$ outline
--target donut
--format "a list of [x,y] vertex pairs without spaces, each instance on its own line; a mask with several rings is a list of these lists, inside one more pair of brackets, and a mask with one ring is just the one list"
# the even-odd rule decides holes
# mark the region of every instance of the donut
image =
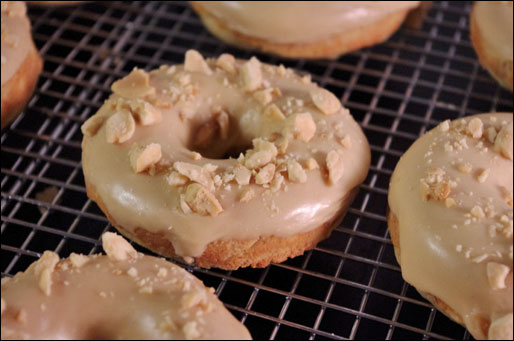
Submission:
[[191,5],[209,31],[224,42],[245,48],[256,49],[290,58],[333,58],[348,52],[385,41],[391,35],[400,27],[410,10],[418,6],[420,1],[341,2],[317,1],[294,2],[280,1],[267,2],[227,1],[190,1]]
[[457,322],[465,326],[476,339],[512,339],[513,316],[513,113],[492,113],[472,116],[452,121],[445,121],[417,140],[401,158],[391,177],[388,200],[389,206],[388,225],[397,260],[401,267],[403,278],[442,312]]
[[188,50],[183,65],[163,66],[150,72],[135,68],[127,77],[112,83],[113,94],[94,115],[83,124],[82,158],[84,177],[88,196],[99,205],[110,221],[122,234],[153,251],[167,257],[179,257],[189,263],[194,262],[199,266],[232,269],[249,266],[263,267],[301,254],[329,235],[333,227],[339,223],[367,173],[370,161],[369,145],[359,126],[334,95],[313,83],[308,75],[298,76],[290,69],[263,64],[255,56],[249,60],[236,60],[232,55],[223,54],[216,59],[205,59],[196,50]]
[[42,69],[42,60],[37,51],[31,36],[30,27],[30,23],[26,15],[26,5],[22,2],[16,1],[1,1],[1,38],[1,127],[3,128],[9,123],[22,111],[32,94],[39,75]]
[[20,272],[12,278],[3,278],[1,286],[1,339],[93,340],[136,339],[142,340],[153,339],[181,340],[204,339],[251,339],[249,332],[223,305],[213,293],[212,288],[207,289],[202,282],[183,269],[163,259],[141,254],[119,235],[107,232],[102,236],[103,246],[108,256],[97,254],[88,256],[74,253],[62,260],[55,252],[47,251],[24,272]]
[[475,1],[470,17],[470,37],[474,48],[479,58],[480,64],[504,87],[512,91],[513,89],[513,14],[512,1]]

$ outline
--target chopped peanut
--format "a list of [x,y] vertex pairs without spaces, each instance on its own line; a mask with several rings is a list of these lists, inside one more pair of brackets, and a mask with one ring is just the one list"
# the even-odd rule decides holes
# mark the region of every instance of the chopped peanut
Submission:
[[279,121],[285,120],[285,116],[281,110],[274,104],[270,104],[272,105],[267,106],[264,111],[263,114],[268,118],[272,120]]
[[320,111],[326,115],[331,115],[337,113],[341,108],[341,103],[335,95],[330,92],[326,90],[321,88],[316,89],[311,91],[310,96],[314,104]]
[[495,144],[495,151],[499,152],[502,156],[510,160],[513,160],[513,123],[511,122],[508,124],[504,125],[498,133],[496,137]]
[[130,258],[134,258],[137,256],[137,252],[123,237],[111,232],[107,232],[102,235],[102,240],[103,248],[110,259],[118,261],[122,261],[126,260]]
[[240,78],[242,86],[244,90],[250,92],[256,90],[261,86],[262,82],[262,78],[261,63],[257,58],[253,57],[243,65],[240,70]]
[[144,126],[155,124],[160,122],[162,118],[161,111],[148,102],[140,99],[136,99],[129,102],[131,112],[139,123]]
[[122,110],[117,112],[108,118],[106,122],[106,138],[108,143],[122,143],[128,141],[134,134],[136,125],[134,119],[131,114],[128,110]]
[[216,62],[216,65],[223,70],[230,74],[235,74],[237,70],[236,69],[236,62],[234,56],[224,53],[219,56]]
[[214,185],[212,177],[209,170],[205,167],[201,167],[197,165],[185,162],[178,161],[173,164],[173,166],[179,173],[188,178],[192,181],[196,182],[206,187],[210,190],[214,190]]
[[221,110],[216,116],[216,121],[219,127],[220,134],[220,138],[223,140],[227,139],[229,134],[230,122],[229,116],[226,111]]
[[52,282],[52,274],[56,266],[59,261],[59,257],[56,253],[49,251],[45,251],[39,260],[32,266],[34,266],[35,276],[39,277],[38,284],[40,289],[46,296],[50,296],[51,292]]
[[337,150],[332,150],[327,154],[326,161],[326,166],[328,170],[329,182],[332,184],[336,183],[343,175],[344,171],[344,166],[341,153]]
[[81,127],[81,132],[82,130],[83,135],[91,137],[95,135],[101,127],[106,120],[108,116],[107,115],[95,114],[85,121]]
[[287,165],[288,177],[291,182],[304,183],[307,181],[307,176],[305,171],[299,163],[295,160],[288,160]]
[[446,121],[441,122],[438,127],[441,132],[445,132],[449,131],[450,127],[450,121],[448,120],[444,120]]
[[247,188],[243,190],[240,196],[240,202],[247,202],[251,201],[254,197],[255,196],[255,192],[251,189],[249,188]]
[[135,67],[130,74],[123,78],[119,80],[114,82],[111,86],[111,90],[115,93],[123,97],[131,99],[139,98],[144,96],[151,95],[155,93],[155,88],[150,85],[149,78],[149,74],[142,70]]
[[146,170],[150,167],[158,162],[161,158],[161,145],[157,143],[151,143],[147,145],[141,145],[134,143],[131,147],[129,151],[129,156],[130,164],[132,168],[135,173],[140,173]]
[[308,142],[314,137],[316,130],[316,125],[310,113],[300,113],[289,116],[287,119],[286,126],[284,129],[283,135],[287,136],[293,134],[295,138],[304,142]]
[[202,215],[207,215],[216,216],[223,211],[222,206],[213,194],[200,184],[194,183],[195,184],[188,185],[186,191],[185,196],[185,200],[188,205],[193,211]]
[[176,171],[171,171],[165,178],[168,184],[172,186],[180,186],[185,184],[188,182],[188,178],[185,176]]
[[309,170],[317,169],[319,168],[319,164],[317,162],[314,158],[309,158],[306,163],[306,168]]
[[253,95],[253,96],[261,105],[265,106],[272,102],[273,98],[272,93],[273,89],[271,88],[265,88],[267,89],[256,91]]
[[211,75],[212,71],[201,54],[195,50],[188,50],[185,55],[184,68],[185,71],[202,73],[206,75]]
[[509,267],[503,264],[498,263],[494,262],[488,262],[487,265],[487,275],[489,283],[492,289],[502,289],[506,288],[505,280],[510,271],[511,271]]
[[483,131],[483,124],[480,118],[473,118],[468,124],[467,129],[468,133],[474,138],[478,139],[482,137]]
[[478,173],[477,180],[480,183],[484,183],[487,179],[490,173],[490,169],[487,168],[482,170]]
[[251,171],[247,168],[239,164],[235,164],[237,165],[234,168],[234,173],[236,182],[240,185],[245,185],[249,184],[251,176]]
[[264,184],[268,183],[272,180],[275,173],[275,165],[273,164],[267,164],[266,166],[259,170],[260,171],[256,174],[255,179],[256,184]]
[[88,262],[89,258],[85,255],[73,253],[71,253],[69,257],[71,263],[75,268],[79,268],[81,267]]

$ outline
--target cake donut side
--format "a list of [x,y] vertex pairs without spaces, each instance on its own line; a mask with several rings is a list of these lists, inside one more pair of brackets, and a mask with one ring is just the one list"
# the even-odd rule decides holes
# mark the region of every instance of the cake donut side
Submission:
[[32,95],[33,91],[42,68],[42,60],[38,53],[31,36],[30,27],[30,23],[26,14],[26,7],[24,2],[14,1],[1,1],[1,19],[2,23],[1,30],[1,127],[3,128],[15,118],[23,109]]
[[400,160],[391,178],[389,197],[388,225],[396,256],[401,268],[403,278],[446,315],[466,327],[476,339],[512,339],[513,317],[512,297],[513,237],[513,118],[511,113],[494,113],[472,116],[451,122],[445,121],[415,142]]
[[183,269],[163,259],[144,255],[138,252],[120,236],[113,233],[106,233],[102,236],[103,246],[108,256],[98,254],[89,256],[73,253],[67,258],[61,260],[55,252],[47,251],[24,272],[20,272],[12,278],[2,278],[1,339],[93,339],[100,340],[123,339],[169,339],[173,340],[188,339],[251,339],[247,329],[233,317],[213,293],[212,288],[207,288],[196,278]]
[[190,1],[191,5],[209,31],[224,42],[246,48],[255,49],[289,58],[334,58],[345,53],[384,41],[398,29],[404,21],[408,13],[419,5],[419,1],[394,2],[390,1],[374,2],[342,2],[314,1],[292,2],[281,1],[265,2],[255,2],[235,1],[230,3],[221,1]]
[[339,223],[367,173],[370,161],[369,145],[360,128],[334,95],[314,84],[308,76],[299,77],[292,70],[260,63],[256,58],[245,61],[235,60],[233,56],[225,54],[215,59],[204,59],[196,50],[186,52],[185,65],[165,66],[148,73],[138,68],[112,85],[113,94],[93,117],[83,124],[83,168],[88,196],[97,203],[115,227],[125,235],[159,254],[172,257],[178,256],[204,267],[231,269],[248,266],[261,267],[299,255],[329,235],[333,227]]

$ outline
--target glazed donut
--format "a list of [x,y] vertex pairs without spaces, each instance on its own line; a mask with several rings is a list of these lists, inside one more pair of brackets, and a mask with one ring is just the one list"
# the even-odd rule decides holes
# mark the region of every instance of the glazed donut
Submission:
[[360,128],[334,95],[312,83],[309,76],[300,77],[289,69],[262,64],[254,57],[247,61],[236,61],[232,55],[224,54],[216,59],[205,60],[198,52],[191,50],[186,53],[184,66],[163,66],[149,73],[136,68],[126,77],[113,83],[113,94],[83,126],[82,158],[84,175],[88,196],[98,204],[110,221],[120,232],[157,253],[170,257],[179,256],[188,262],[195,261],[199,266],[232,269],[248,266],[263,267],[301,254],[329,235],[333,227],[340,222],[360,183],[365,179],[370,164],[370,148]]
[[123,238],[113,233],[104,233],[102,240],[107,256],[98,254],[89,256],[72,253],[68,258],[60,260],[56,253],[47,251],[25,271],[17,274],[12,278],[3,278],[1,286],[1,339],[45,339],[49,340],[72,339],[78,340],[91,339],[101,340],[130,339],[142,340],[153,339],[251,339],[247,329],[233,317],[213,293],[212,288],[208,289],[196,278],[183,269],[163,259],[140,254]]
[[388,225],[397,260],[401,267],[403,278],[446,315],[466,327],[476,339],[512,339],[513,315],[513,117],[511,112],[471,116],[451,122],[445,121],[416,141],[402,157],[392,175],[389,193]]
[[333,58],[345,53],[384,41],[398,29],[406,17],[409,11],[419,5],[420,1],[411,1],[395,2],[391,1],[361,2],[353,1],[349,2],[313,1],[292,2],[284,1],[261,2],[247,1],[189,1],[192,7],[200,17],[203,23],[210,32],[225,42],[245,48],[257,49],[290,58]]
[[470,18],[470,37],[481,64],[502,86],[512,91],[513,89],[513,12],[512,1],[475,1]]
[[26,15],[26,7],[24,3],[19,1],[2,1],[1,4],[1,116],[1,127],[3,128],[15,118],[18,113],[20,113],[30,98],[42,69],[42,61],[37,51],[31,36],[30,29],[30,23]]

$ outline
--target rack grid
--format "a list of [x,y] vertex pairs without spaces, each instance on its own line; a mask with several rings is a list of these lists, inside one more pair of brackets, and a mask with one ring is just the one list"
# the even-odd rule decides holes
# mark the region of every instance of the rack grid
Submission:
[[[214,287],[221,300],[248,328],[255,339],[472,339],[466,331],[436,310],[402,279],[387,230],[385,215],[389,178],[400,156],[420,135],[443,120],[484,112],[513,110],[513,95],[501,88],[480,66],[469,40],[468,18],[471,7],[470,2],[434,2],[419,30],[402,28],[385,43],[350,53],[335,60],[289,60],[256,53],[261,61],[285,66],[311,73],[314,80],[337,95],[363,128],[372,148],[372,165],[368,176],[344,220],[329,238],[302,256],[262,269],[244,269],[236,271],[207,270],[194,267],[186,267],[207,285]],[[101,251],[99,237],[105,231],[114,230],[100,210],[86,195],[81,166],[81,124],[97,110],[110,93],[110,84],[137,66],[149,70],[164,64],[182,63],[185,51],[194,47],[207,57],[226,52],[245,59],[255,54],[225,45],[209,34],[186,2],[94,2],[86,4],[57,8],[29,7],[35,42],[45,62],[35,93],[24,113],[1,133],[1,275],[10,276],[24,270],[47,249],[57,251],[63,258],[73,251],[88,254]],[[46,191],[55,192],[47,198],[40,194]]]

